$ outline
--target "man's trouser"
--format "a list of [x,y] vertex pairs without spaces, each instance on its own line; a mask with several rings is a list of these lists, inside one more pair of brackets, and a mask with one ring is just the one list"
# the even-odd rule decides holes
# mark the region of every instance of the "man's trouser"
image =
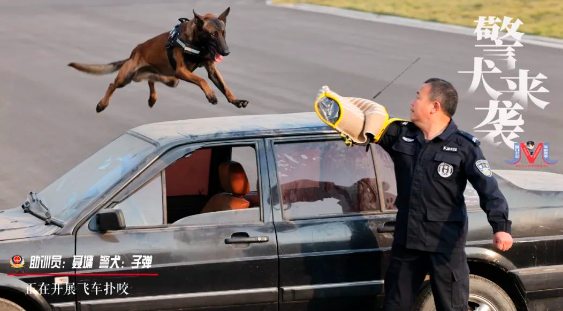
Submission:
[[403,246],[394,245],[392,249],[392,258],[386,274],[384,286],[385,292],[385,311],[408,311],[413,309],[415,300],[426,275],[429,274],[432,291],[437,311],[467,311],[469,294],[469,269],[467,263],[465,251],[454,253],[445,253],[429,252],[407,249]]

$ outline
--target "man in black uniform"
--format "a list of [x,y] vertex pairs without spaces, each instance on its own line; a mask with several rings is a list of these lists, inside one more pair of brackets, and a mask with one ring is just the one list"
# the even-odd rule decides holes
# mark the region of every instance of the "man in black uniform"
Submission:
[[447,81],[434,78],[426,81],[418,91],[416,99],[411,102],[411,122],[394,122],[389,125],[378,142],[390,155],[394,162],[398,193],[396,203],[398,210],[390,265],[385,277],[385,311],[411,311],[415,298],[428,272],[437,311],[468,311],[469,271],[464,250],[468,228],[467,213],[463,195],[468,179],[479,194],[481,207],[486,213],[494,234],[493,243],[499,250],[505,251],[511,248],[513,241],[511,235],[511,222],[508,218],[508,208],[506,200],[502,194],[475,137],[458,129],[452,118],[456,110],[458,97],[454,87]]

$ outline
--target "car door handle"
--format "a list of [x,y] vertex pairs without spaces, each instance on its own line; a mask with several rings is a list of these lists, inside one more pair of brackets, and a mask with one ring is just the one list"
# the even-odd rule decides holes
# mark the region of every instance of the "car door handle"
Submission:
[[381,227],[377,228],[377,232],[380,233],[391,233],[395,231],[395,222],[393,221],[389,222],[387,222]]
[[258,237],[234,237],[225,239],[225,244],[239,244],[258,243],[264,243],[269,241],[269,238],[266,236],[262,236]]
[[259,243],[264,243],[269,241],[269,237],[265,236],[251,237],[245,232],[236,232],[238,233],[233,233],[230,238],[226,238],[225,240],[225,244],[240,244]]

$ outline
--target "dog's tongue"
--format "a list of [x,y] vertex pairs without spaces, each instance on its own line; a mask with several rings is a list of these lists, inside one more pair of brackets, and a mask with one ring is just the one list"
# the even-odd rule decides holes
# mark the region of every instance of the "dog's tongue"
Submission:
[[215,52],[215,62],[220,63],[222,61],[223,57],[222,55],[221,55],[217,52]]

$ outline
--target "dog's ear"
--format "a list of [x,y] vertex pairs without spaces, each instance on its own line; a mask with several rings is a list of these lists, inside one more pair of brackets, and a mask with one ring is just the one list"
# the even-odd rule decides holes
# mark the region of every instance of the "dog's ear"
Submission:
[[226,20],[228,15],[230,11],[230,7],[228,7],[224,12],[219,15],[218,19],[222,20],[226,25]]
[[194,15],[194,19],[195,23],[198,27],[202,27],[204,22],[204,21],[203,17],[195,12],[195,10],[193,10]]

